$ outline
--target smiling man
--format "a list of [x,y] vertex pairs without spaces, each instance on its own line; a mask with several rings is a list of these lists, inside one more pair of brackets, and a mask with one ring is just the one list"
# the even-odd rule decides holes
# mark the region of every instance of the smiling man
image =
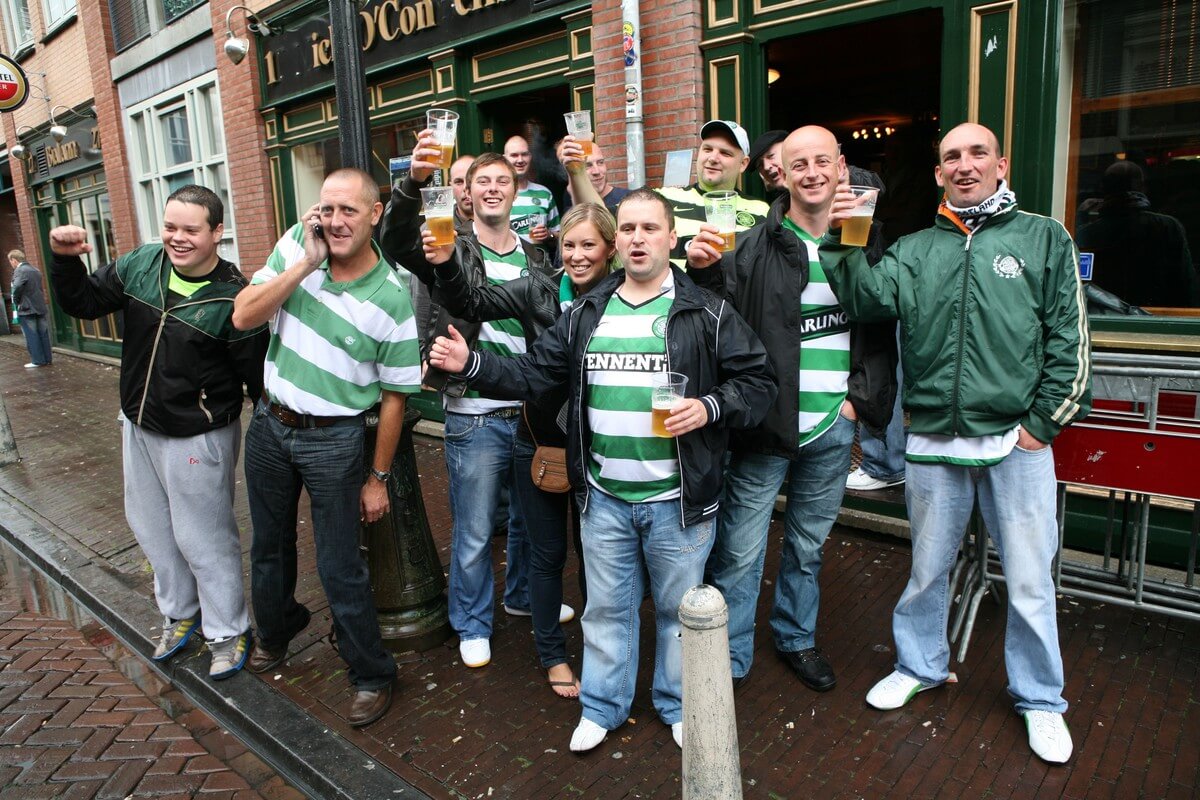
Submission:
[[[310,496],[317,570],[332,613],[338,653],[347,664],[355,693],[345,717],[352,726],[364,726],[382,717],[390,705],[397,665],[382,644],[366,563],[359,548],[361,522],[374,523],[390,510],[387,484],[403,421],[406,395],[420,390],[420,367],[415,323],[408,293],[371,238],[383,208],[373,176],[358,169],[338,169],[324,180],[319,199],[278,242],[266,263],[236,299],[233,323],[242,329],[270,322],[271,337],[265,368],[265,388],[247,433],[245,467],[254,537],[251,553],[252,598],[261,641],[249,665],[253,672],[269,671],[285,660],[289,642],[309,624],[310,612],[294,598],[297,579],[297,505],[302,487]],[[364,412],[381,403],[373,464],[364,469]]]
[[[671,204],[675,220],[677,241],[671,252],[671,262],[682,269],[686,264],[687,251],[692,239],[706,221],[704,194],[711,191],[726,190],[737,191],[738,180],[749,164],[749,142],[746,130],[732,120],[714,120],[705,124],[700,131],[700,144],[696,165],[696,183],[686,188],[666,187],[658,190]],[[739,233],[750,229],[764,220],[769,207],[764,201],[746,197],[738,192],[736,229]]]
[[89,320],[121,310],[124,314],[120,385],[126,517],[154,571],[155,597],[164,622],[153,660],[165,661],[184,649],[201,624],[211,652],[210,677],[229,678],[245,664],[251,641],[241,575],[241,547],[233,507],[236,464],[240,442],[244,383],[252,399],[260,394],[268,332],[260,325],[237,331],[231,321],[234,297],[247,283],[236,266],[217,255],[223,232],[223,203],[210,189],[190,184],[177,190],[166,200],[160,244],[146,244],[89,274],[81,257],[93,252],[87,230],[73,226],[56,227],[48,235],[53,256],[50,274],[61,309],[73,316]]
[[1009,167],[994,132],[970,122],[950,129],[940,144],[935,180],[946,192],[932,228],[898,239],[874,268],[867,263],[861,249],[840,244],[840,227],[856,203],[850,192],[839,192],[831,211],[831,229],[820,247],[821,263],[851,319],[901,321],[905,385],[903,408],[912,416],[906,456],[906,498],[913,539],[911,577],[892,615],[896,654],[895,670],[867,692],[867,704],[884,711],[903,707],[919,693],[948,682],[950,657],[947,630],[950,590],[948,576],[976,501],[1002,561],[1009,602],[1005,654],[1009,693],[1025,719],[1030,748],[1042,759],[1055,764],[1069,760],[1074,746],[1062,714],[1067,710],[1051,566],[1057,552],[1056,483],[1051,443],[1064,426],[1088,414],[1091,400],[1089,335],[1074,243],[1059,221],[1020,211],[1005,179]]
[[847,169],[832,132],[812,125],[794,130],[782,143],[783,180],[788,191],[773,203],[766,222],[748,233],[735,252],[722,254],[715,228],[706,225],[693,241],[688,260],[694,280],[730,299],[763,341],[779,379],[780,393],[761,425],[737,438],[729,467],[715,544],[708,568],[711,583],[721,590],[729,606],[729,638],[732,673],[736,686],[746,679],[752,664],[755,615],[772,512],[781,487],[786,499],[783,547],[770,622],[776,650],[808,688],[823,692],[836,686],[836,673],[816,643],[822,548],[841,507],[857,418],[877,431],[887,424],[895,394],[894,326],[851,326],[816,257],[838,185]]
[[[579,508],[589,600],[583,617],[584,655],[580,699],[583,714],[569,744],[573,752],[590,751],[628,720],[637,681],[639,610],[644,594],[643,576],[649,575],[656,616],[656,651],[652,698],[655,709],[682,748],[682,656],[678,607],[685,591],[702,582],[722,481],[722,462],[730,429],[756,425],[776,393],[763,345],[728,304],[701,290],[668,260],[675,237],[670,206],[661,195],[640,188],[627,195],[618,207],[616,245],[623,266],[574,303],[520,358],[503,360],[485,352],[470,353],[456,330],[435,341],[430,362],[461,373],[486,395],[532,399],[567,384],[571,391],[567,420],[568,468]],[[669,369],[688,377],[684,398],[671,407],[666,438],[652,431],[651,392],[653,377]]]
[[553,194],[549,188],[530,179],[533,157],[528,141],[520,135],[514,135],[507,140],[504,147],[504,157],[513,168],[518,179],[516,196],[513,203],[509,222],[512,228],[523,240],[534,243],[546,253],[553,253],[557,245],[555,240],[560,224],[559,212]]

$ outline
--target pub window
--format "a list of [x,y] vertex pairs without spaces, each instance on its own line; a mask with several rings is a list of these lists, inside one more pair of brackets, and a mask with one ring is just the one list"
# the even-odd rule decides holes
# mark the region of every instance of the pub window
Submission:
[[76,14],[76,0],[43,0],[45,30],[50,31],[63,24]]
[[1091,254],[1089,309],[1094,313],[1200,316],[1200,44],[1198,26],[1199,0],[1067,0],[1065,17],[1066,51],[1063,67],[1070,71],[1071,103],[1065,220],[1083,254]]
[[220,247],[221,254],[227,257],[234,252],[234,223],[230,195],[218,89],[214,73],[209,73],[127,109],[129,150],[135,182],[135,198],[142,241],[157,241],[161,234],[163,206],[171,192],[188,184],[198,184],[213,190],[225,205],[224,234]]
[[33,38],[27,0],[0,0],[0,12],[2,12],[9,52],[14,54],[33,45]]

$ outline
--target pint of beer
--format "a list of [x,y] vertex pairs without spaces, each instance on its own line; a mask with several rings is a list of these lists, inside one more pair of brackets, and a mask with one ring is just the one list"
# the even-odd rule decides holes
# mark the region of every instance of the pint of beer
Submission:
[[704,194],[706,220],[708,223],[717,227],[723,242],[721,250],[724,252],[732,251],[735,246],[738,193],[734,191],[710,191]]
[[846,245],[862,247],[867,245],[874,212],[878,196],[878,188],[864,186],[849,186],[850,190],[855,194],[856,205],[851,218],[843,221],[841,232],[841,242]]
[[433,162],[438,169],[449,169],[453,161],[453,154],[456,142],[456,134],[459,115],[455,112],[445,109],[434,108],[427,111],[427,127],[433,131],[433,136],[441,153]]
[[667,431],[665,424],[674,406],[684,399],[688,377],[680,373],[668,372],[663,372],[651,375],[651,428],[653,435],[661,437],[672,437],[671,433]]
[[424,204],[424,211],[429,230],[435,238],[434,246],[443,246],[453,244],[456,237],[454,222],[454,205],[453,187],[425,187],[420,190]]
[[[568,135],[572,136],[582,147],[584,161],[592,155],[594,134],[592,127],[591,111],[581,111],[565,113],[564,117]],[[580,162],[569,162],[566,167],[572,172],[580,172],[585,168],[585,164]]]

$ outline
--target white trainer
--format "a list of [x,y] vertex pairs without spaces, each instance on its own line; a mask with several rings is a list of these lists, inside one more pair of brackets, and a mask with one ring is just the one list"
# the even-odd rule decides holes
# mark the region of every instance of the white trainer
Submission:
[[571,621],[575,618],[575,612],[572,607],[564,603],[560,608],[560,613],[559,620],[560,624],[565,624]]
[[1047,762],[1056,764],[1065,763],[1070,757],[1073,751],[1073,744],[1071,735],[1062,714],[1043,710],[1032,710],[1023,713],[1026,723],[1030,748],[1038,757]]
[[671,724],[672,735],[677,746],[682,749],[683,745],[683,721]]
[[485,638],[478,638],[460,641],[460,657],[464,665],[471,668],[483,667],[490,662],[490,640]]
[[892,481],[887,481],[876,478],[868,474],[860,467],[848,475],[846,483],[847,490],[864,491],[871,491],[899,485],[904,483],[903,478]]
[[582,717],[572,736],[569,747],[572,752],[582,753],[592,750],[606,739],[608,730],[586,718]]
[[873,707],[880,710],[892,710],[900,708],[906,704],[918,693],[933,688],[937,685],[926,686],[917,680],[897,671],[893,672],[873,686],[866,696],[866,702]]

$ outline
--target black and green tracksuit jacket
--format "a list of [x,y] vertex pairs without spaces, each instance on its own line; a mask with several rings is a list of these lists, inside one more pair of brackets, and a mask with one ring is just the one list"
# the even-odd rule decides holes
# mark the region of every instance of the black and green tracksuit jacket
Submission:
[[264,325],[246,333],[236,330],[231,322],[234,296],[248,283],[234,264],[220,259],[207,284],[185,299],[172,303],[167,289],[172,267],[161,243],[141,246],[89,275],[80,258],[55,255],[51,267],[51,279],[58,306],[69,315],[90,320],[117,311],[125,312],[120,382],[121,410],[130,421],[151,431],[167,436],[188,437],[226,426],[240,417],[244,395],[256,399],[262,392],[264,359],[270,335]]
[[1019,423],[1039,441],[1050,443],[1064,426],[1085,416],[1091,408],[1090,336],[1077,265],[1077,250],[1065,228],[1054,219],[1019,211],[1014,203],[990,217],[972,233],[943,204],[932,228],[898,239],[875,268],[869,266],[861,248],[840,245],[840,231],[829,232],[820,247],[821,264],[850,318],[865,322],[899,318],[904,376],[903,406],[911,415],[911,432],[972,437],[1004,433]]

